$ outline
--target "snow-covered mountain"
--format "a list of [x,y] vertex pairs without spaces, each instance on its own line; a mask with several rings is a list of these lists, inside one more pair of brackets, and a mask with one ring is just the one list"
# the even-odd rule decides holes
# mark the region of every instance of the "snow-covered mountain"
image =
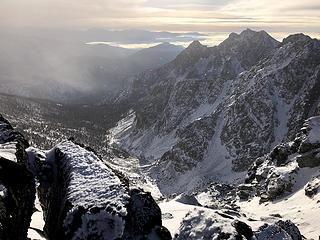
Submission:
[[131,102],[134,111],[131,115],[131,126],[116,134],[116,141],[125,149],[152,165],[149,174],[156,179],[162,193],[167,194],[185,192],[215,180],[227,182],[240,181],[244,178],[245,172],[253,161],[269,151],[280,142],[292,139],[307,118],[314,115],[319,111],[320,67],[320,41],[301,34],[289,36],[280,43],[263,31],[257,32],[248,29],[239,34],[232,33],[221,45],[209,48],[195,41],[171,62],[158,69],[146,72],[137,76],[128,93],[123,96]]
[[[48,101],[0,95],[0,110],[32,140],[33,147],[26,149],[29,143],[4,119],[0,118],[0,151],[3,170],[20,162],[28,176],[32,173],[30,182],[31,196],[27,190],[20,198],[34,201],[34,177],[39,181],[38,196],[43,212],[42,226],[32,230],[53,238],[77,239],[87,238],[108,239],[118,237],[124,239],[171,239],[168,229],[174,239],[230,239],[287,240],[318,239],[319,233],[320,164],[319,160],[320,134],[320,52],[320,41],[301,34],[291,35],[279,43],[264,31],[256,32],[248,29],[239,34],[232,33],[226,40],[216,47],[206,47],[196,40],[172,61],[158,68],[144,72],[128,80],[130,87],[120,95],[112,105],[63,105]],[[0,202],[11,194],[19,196],[20,192],[10,191],[12,182],[10,176],[1,175]],[[24,209],[27,214],[23,216],[17,215],[25,224],[23,231],[24,236],[30,220],[30,206],[8,209],[13,212]],[[0,235],[2,223],[8,222],[7,217],[0,215]],[[14,145],[15,139],[20,143],[22,138],[24,146]],[[30,227],[37,221],[35,213]],[[36,146],[52,151],[38,150]]]

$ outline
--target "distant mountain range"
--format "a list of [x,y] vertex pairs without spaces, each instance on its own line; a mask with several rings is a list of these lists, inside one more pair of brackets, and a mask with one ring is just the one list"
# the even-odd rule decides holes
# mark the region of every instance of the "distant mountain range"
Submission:
[[100,98],[107,99],[115,95],[126,86],[127,80],[132,76],[151,68],[157,68],[164,64],[169,62],[175,58],[183,49],[182,47],[166,43],[147,49],[127,49],[104,44],[94,45],[89,45],[84,42],[73,40],[66,39],[62,40],[47,36],[38,36],[19,34],[6,34],[0,40],[0,69],[1,73],[0,78],[0,88],[2,93],[11,94],[22,96],[47,99],[64,102],[90,102],[99,101]]

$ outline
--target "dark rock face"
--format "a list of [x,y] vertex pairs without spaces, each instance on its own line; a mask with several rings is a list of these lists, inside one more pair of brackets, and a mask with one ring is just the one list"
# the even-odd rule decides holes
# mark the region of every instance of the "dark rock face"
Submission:
[[93,153],[70,141],[66,141],[59,144],[52,150],[45,154],[46,160],[38,167],[37,174],[40,180],[39,195],[39,199],[44,211],[45,223],[44,231],[49,239],[95,239],[99,240],[114,239],[148,239],[148,235],[156,236],[160,239],[171,239],[170,233],[162,226],[161,215],[161,210],[149,193],[146,193],[139,189],[129,189],[128,182],[107,166]]
[[306,153],[302,154],[298,157],[297,156],[297,161],[300,167],[308,167],[312,168],[315,167],[320,166],[320,147],[319,149],[315,149]]
[[202,159],[208,146],[208,142],[214,134],[214,129],[216,125],[216,117],[209,117],[200,121],[196,121],[191,124],[185,128],[177,131],[177,136],[179,136],[180,140],[171,150],[166,152],[161,158],[160,165],[159,167],[155,169],[156,173],[159,169],[163,170],[165,165],[169,164],[176,172],[182,173],[195,167],[198,163],[198,159]]
[[298,228],[290,221],[279,221],[272,225],[265,224],[264,226],[260,227],[258,231],[255,234],[257,240],[278,240],[282,239],[283,240],[301,240],[302,236]]
[[35,198],[35,182],[32,173],[28,170],[26,148],[28,147],[28,143],[20,133],[14,131],[10,123],[1,116],[0,117],[0,196],[0,239],[7,240],[17,239],[18,240],[23,240],[27,239],[27,234],[33,211],[33,206]]
[[297,226],[290,221],[288,220],[286,221],[278,221],[276,224],[284,230],[291,236],[292,240],[301,240],[302,238],[301,234]]
[[161,210],[152,197],[150,193],[146,193],[138,189],[134,189],[129,191],[130,198],[129,203],[126,207],[128,212],[126,219],[126,223],[124,233],[122,238],[127,239],[135,239],[134,235],[135,236],[139,236],[148,235],[152,229],[156,226],[162,226],[161,214]]
[[253,237],[253,233],[252,228],[245,223],[237,220],[236,221],[232,223],[232,224],[238,233],[239,235],[243,236],[247,239],[249,240]]

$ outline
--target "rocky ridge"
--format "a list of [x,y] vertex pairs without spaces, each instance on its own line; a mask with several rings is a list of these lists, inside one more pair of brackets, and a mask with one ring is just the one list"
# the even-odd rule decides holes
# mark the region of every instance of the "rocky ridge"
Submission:
[[[131,99],[135,116],[130,129],[118,135],[118,144],[129,152],[152,164],[150,175],[157,180],[159,187],[163,194],[181,193],[213,181],[229,182],[243,180],[246,171],[255,159],[267,153],[275,146],[283,141],[292,140],[307,118],[315,115],[319,112],[320,57],[320,41],[301,34],[289,36],[280,43],[263,31],[257,32],[247,30],[239,34],[231,34],[228,39],[216,47],[208,48],[197,42],[193,43],[172,62],[158,69],[139,75],[133,83],[131,91]],[[187,179],[193,179],[190,183]]]

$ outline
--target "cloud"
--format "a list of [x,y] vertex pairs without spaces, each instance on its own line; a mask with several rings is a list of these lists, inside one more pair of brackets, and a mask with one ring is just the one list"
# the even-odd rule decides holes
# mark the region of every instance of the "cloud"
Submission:
[[276,31],[295,31],[318,32],[320,28],[320,5],[318,0],[281,0],[214,0],[183,0],[179,1],[165,0],[129,0],[16,0],[2,0],[0,11],[0,26],[5,27],[31,27],[54,28],[90,28],[95,27],[115,29],[141,28],[155,30],[186,31],[238,31],[246,27],[259,28]]

